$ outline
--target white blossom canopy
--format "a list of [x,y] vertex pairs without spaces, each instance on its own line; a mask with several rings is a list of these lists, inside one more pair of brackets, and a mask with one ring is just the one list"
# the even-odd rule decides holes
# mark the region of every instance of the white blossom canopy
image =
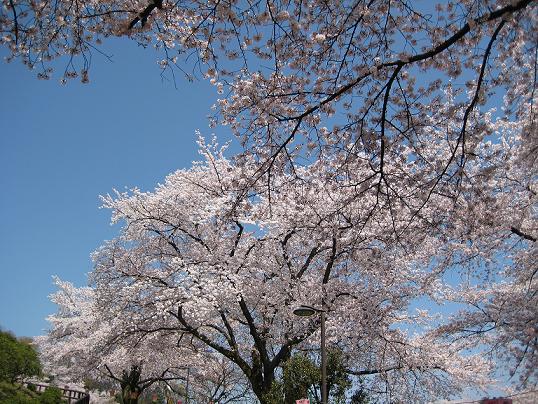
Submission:
[[[260,398],[274,379],[274,372],[296,344],[317,344],[319,321],[299,321],[291,312],[300,304],[327,307],[329,340],[347,352],[350,373],[368,378],[372,392],[383,392],[391,400],[413,396],[420,400],[457,393],[467,385],[485,383],[491,363],[477,355],[462,354],[470,347],[469,340],[445,340],[448,325],[438,328],[439,319],[424,310],[413,311],[412,307],[424,299],[439,302],[461,300],[477,282],[458,285],[446,280],[455,274],[471,277],[483,274],[482,265],[493,265],[505,251],[515,248],[518,254],[524,250],[519,239],[501,219],[471,213],[487,208],[492,199],[481,192],[482,201],[475,196],[476,190],[469,183],[466,193],[473,202],[472,208],[443,194],[431,194],[426,204],[422,194],[408,195],[405,201],[384,200],[377,186],[361,185],[359,181],[371,167],[358,160],[346,176],[338,173],[334,166],[319,161],[307,167],[297,167],[293,174],[266,174],[276,184],[268,189],[264,182],[244,190],[258,166],[254,158],[237,165],[224,157],[222,149],[200,142],[205,160],[190,169],[174,172],[153,192],[134,191],[105,197],[105,206],[113,210],[113,220],[125,223],[121,236],[105,245],[95,255],[96,266],[92,276],[98,294],[112,309],[111,316],[120,316],[129,306],[131,327],[139,332],[175,328],[205,344],[240,367]],[[504,208],[518,224],[529,220],[528,190],[507,180],[492,174],[491,182],[510,190],[510,208]],[[479,152],[498,158],[515,158],[521,145],[490,145]],[[413,162],[397,167],[420,176],[420,170]],[[418,216],[409,204],[423,205]],[[249,196],[237,203],[237,193],[245,193]],[[493,221],[487,227],[479,224],[486,220]],[[387,164],[388,173],[394,168]]]
[[[193,59],[191,74],[208,78],[221,94],[210,124],[229,126],[242,142],[245,151],[228,161],[219,150],[202,142],[203,162],[170,175],[154,192],[135,191],[105,198],[115,220],[126,224],[120,236],[95,253],[94,294],[100,307],[106,307],[106,321],[120,322],[118,337],[181,332],[224,356],[240,368],[260,398],[270,388],[276,369],[293,347],[316,342],[317,321],[299,321],[291,316],[295,304],[328,305],[330,335],[355,361],[349,370],[369,379],[371,390],[396,401],[401,393],[422,400],[429,396],[451,395],[488,367],[473,356],[459,354],[465,349],[489,345],[489,361],[509,360],[517,384],[536,385],[538,334],[536,300],[537,180],[538,132],[536,126],[538,16],[536,0],[460,0],[418,6],[409,1],[271,1],[159,1],[3,0],[0,16],[0,42],[43,78],[51,76],[50,60],[66,57],[64,77],[88,80],[90,55],[107,36],[124,36],[163,50],[162,69],[185,69]],[[448,323],[412,309],[421,299],[458,302],[463,310]]]
[[51,295],[51,299],[58,307],[57,313],[48,317],[51,326],[48,334],[36,338],[45,367],[48,373],[66,380],[81,382],[88,380],[120,381],[124,372],[129,372],[134,366],[141,370],[140,381],[143,390],[156,382],[185,381],[188,367],[192,366],[204,370],[204,364],[211,361],[211,357],[202,351],[198,352],[190,346],[178,344],[178,332],[162,332],[158,334],[134,335],[127,329],[122,329],[124,322],[107,316],[95,302],[95,289],[87,287],[76,288],[70,283],[56,278],[55,282],[59,290]]

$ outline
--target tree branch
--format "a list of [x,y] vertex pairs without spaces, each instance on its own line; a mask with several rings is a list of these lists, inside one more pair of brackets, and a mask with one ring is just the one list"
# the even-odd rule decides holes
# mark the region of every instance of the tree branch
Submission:
[[518,236],[530,241],[535,242],[537,241],[537,238],[534,237],[521,231],[522,230],[515,228],[517,227],[512,226],[510,230],[515,234],[518,235]]

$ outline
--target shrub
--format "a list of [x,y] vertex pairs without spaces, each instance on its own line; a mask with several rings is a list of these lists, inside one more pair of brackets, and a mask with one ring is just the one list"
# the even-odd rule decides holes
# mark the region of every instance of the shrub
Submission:
[[55,387],[47,387],[43,394],[39,397],[39,403],[42,404],[57,404],[62,403],[64,402],[62,392],[59,388]]

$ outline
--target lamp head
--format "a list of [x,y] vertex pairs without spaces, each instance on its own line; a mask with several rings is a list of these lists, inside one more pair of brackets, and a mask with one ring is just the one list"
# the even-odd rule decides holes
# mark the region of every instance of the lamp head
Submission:
[[305,305],[302,305],[293,310],[293,314],[297,316],[304,317],[308,317],[313,315],[319,312],[321,310],[316,309],[313,307]]

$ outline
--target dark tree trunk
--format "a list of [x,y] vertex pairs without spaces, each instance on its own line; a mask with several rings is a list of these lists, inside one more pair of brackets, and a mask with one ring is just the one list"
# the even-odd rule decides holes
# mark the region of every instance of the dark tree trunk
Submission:
[[272,388],[273,382],[275,379],[274,375],[274,371],[270,371],[264,372],[262,366],[255,366],[249,378],[253,391],[259,400],[261,404],[267,404],[268,400],[267,398]]
[[138,400],[142,392],[137,389],[133,390],[132,390],[128,387],[124,388],[126,389],[122,389],[122,403],[125,404],[138,404]]
[[142,392],[141,386],[139,385],[141,373],[141,369],[137,366],[132,366],[129,372],[124,371],[122,376],[122,380],[120,384],[122,389],[122,395],[121,399],[123,404],[137,404],[140,396]]

